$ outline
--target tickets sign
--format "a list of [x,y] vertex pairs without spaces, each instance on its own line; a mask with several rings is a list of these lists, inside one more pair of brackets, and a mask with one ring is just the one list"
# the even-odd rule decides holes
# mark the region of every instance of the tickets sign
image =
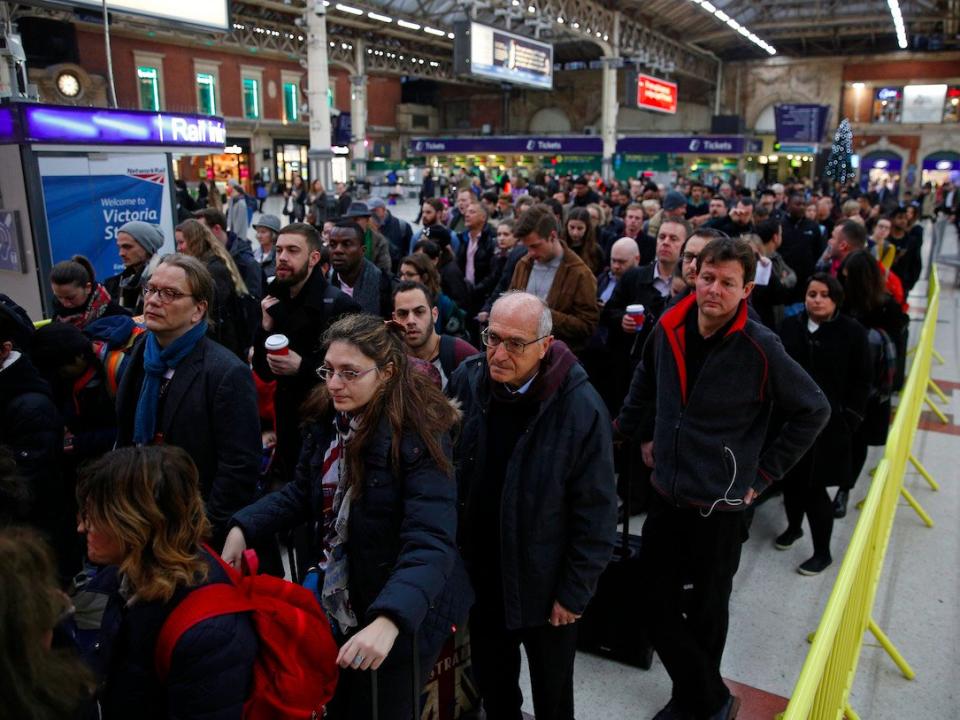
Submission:
[[678,88],[677,84],[669,81],[638,73],[636,77],[636,104],[638,108],[652,110],[658,112],[670,114],[676,114],[678,105]]

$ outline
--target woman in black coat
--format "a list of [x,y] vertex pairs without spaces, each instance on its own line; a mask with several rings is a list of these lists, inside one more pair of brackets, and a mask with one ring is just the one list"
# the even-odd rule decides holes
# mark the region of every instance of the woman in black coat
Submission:
[[332,622],[341,649],[337,661],[344,670],[327,716],[335,720],[371,718],[373,697],[370,670],[378,670],[378,717],[407,720],[413,715],[411,684],[414,673],[413,653],[415,641],[422,684],[451,629],[464,621],[473,597],[456,546],[456,486],[452,476],[450,432],[460,415],[430,380],[410,368],[402,336],[371,315],[350,315],[332,324],[325,335],[325,359],[318,373],[325,382],[315,389],[304,407],[308,422],[295,478],[284,487],[234,515],[222,555],[227,562],[236,563],[248,543],[306,523],[315,529],[319,599]]
[[856,321],[839,313],[843,302],[843,290],[838,280],[825,273],[817,273],[806,282],[805,311],[784,321],[780,333],[785,349],[810,375],[822,389],[831,406],[831,419],[811,448],[784,478],[784,496],[789,526],[774,542],[777,549],[785,550],[803,535],[802,522],[805,514],[810,525],[814,549],[814,555],[798,567],[802,575],[817,575],[831,564],[830,541],[833,524],[833,509],[826,487],[845,483],[850,474],[853,460],[853,436],[863,419],[870,387],[871,365],[866,330]]
[[214,583],[229,583],[226,572],[202,544],[210,531],[199,490],[197,469],[185,451],[168,445],[118,449],[85,468],[78,483],[79,531],[85,535],[89,562],[103,567],[97,576],[107,597],[98,641],[84,656],[98,677],[99,716],[105,720],[168,720],[242,720],[244,704],[251,690],[258,642],[249,613],[230,613],[200,621],[184,632],[173,648],[167,676],[161,679],[155,664],[156,646],[166,619],[195,589]]

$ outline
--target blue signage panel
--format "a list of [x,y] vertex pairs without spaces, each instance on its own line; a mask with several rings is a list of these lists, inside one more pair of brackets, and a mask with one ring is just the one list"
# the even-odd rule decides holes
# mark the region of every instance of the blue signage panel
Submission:
[[662,153],[706,155],[716,154],[721,155],[743,154],[745,147],[745,138],[734,136],[689,136],[675,137],[665,136],[655,137],[631,137],[621,138],[617,143],[617,152],[633,154]]
[[410,141],[409,152],[414,155],[450,154],[600,154],[603,150],[602,140],[598,137],[552,137],[470,137],[448,138],[415,138]]
[[219,150],[225,146],[226,132],[223,118],[197,115],[29,104],[19,104],[0,111],[0,142],[27,142],[92,145],[130,145],[209,148]]
[[786,104],[775,106],[776,140],[782,143],[818,143],[822,140],[830,106],[813,104]]

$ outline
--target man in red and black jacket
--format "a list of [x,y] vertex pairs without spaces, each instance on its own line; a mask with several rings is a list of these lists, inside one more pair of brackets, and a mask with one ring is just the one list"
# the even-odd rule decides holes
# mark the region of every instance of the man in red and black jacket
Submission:
[[[620,434],[639,438],[644,462],[652,468],[653,496],[643,530],[642,559],[644,571],[645,611],[655,647],[673,682],[672,698],[661,717],[733,718],[740,704],[721,680],[720,667],[729,618],[729,599],[747,529],[744,512],[772,482],[782,477],[813,443],[830,416],[829,404],[818,386],[785,351],[775,334],[749,317],[746,300],[752,290],[756,261],[751,247],[740,239],[718,238],[706,245],[699,255],[696,291],[665,313],[646,344],[626,401],[615,424]],[[772,406],[786,421],[771,442],[765,443]],[[692,581],[694,597],[685,616],[681,596],[684,585]]]

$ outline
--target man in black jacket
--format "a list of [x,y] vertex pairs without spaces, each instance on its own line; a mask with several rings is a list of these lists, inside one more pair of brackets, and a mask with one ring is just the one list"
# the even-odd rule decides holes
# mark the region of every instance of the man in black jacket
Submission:
[[388,273],[365,257],[364,231],[353,219],[345,219],[338,222],[330,231],[328,244],[330,251],[332,271],[330,281],[332,286],[341,290],[357,303],[363,312],[389,319],[392,314],[392,281]]
[[254,500],[261,459],[261,440],[256,394],[249,368],[232,353],[206,337],[206,314],[214,296],[213,281],[205,267],[196,258],[175,254],[164,257],[144,288],[144,318],[148,331],[133,349],[117,393],[118,445],[171,444],[185,449],[196,464],[207,514],[213,527],[216,548],[226,535],[226,523],[234,513]]
[[[320,269],[320,240],[316,229],[305,223],[293,223],[281,229],[276,246],[276,276],[261,304],[263,310],[262,323],[255,336],[253,366],[258,376],[266,382],[276,380],[277,384],[274,398],[277,442],[271,475],[276,482],[284,482],[293,478],[301,443],[299,407],[319,381],[316,370],[322,363],[321,343],[323,335],[329,325],[343,315],[361,311],[360,306],[344,293],[329,284]],[[286,335],[289,343],[286,355],[269,355],[263,346],[267,337],[274,334]]]
[[[650,480],[655,491],[643,530],[644,608],[653,643],[673,682],[672,699],[657,718],[735,718],[740,701],[730,694],[719,673],[729,620],[729,599],[747,529],[744,510],[807,451],[829,419],[829,403],[815,382],[787,355],[775,334],[748,317],[746,300],[752,290],[756,261],[752,248],[742,240],[723,238],[711,241],[699,254],[696,291],[664,314],[647,344],[616,426],[625,436],[640,439],[643,462],[655,470]],[[778,433],[765,443],[771,410],[774,404],[785,421]],[[694,585],[689,603],[680,601],[686,584]]]
[[489,325],[482,335],[487,353],[466,360],[454,374],[447,391],[462,403],[464,420],[456,451],[461,509],[460,541],[478,598],[471,614],[472,660],[488,718],[520,718],[521,696],[518,684],[521,643],[525,648],[531,671],[536,717],[573,720],[573,670],[577,621],[595,591],[597,581],[613,552],[616,523],[616,499],[611,440],[606,410],[573,353],[561,342],[553,341],[551,311],[534,295],[515,291],[501,297],[492,308]]
[[782,222],[780,254],[787,266],[796,273],[797,282],[789,297],[789,303],[803,302],[806,281],[815,270],[815,266],[825,247],[825,239],[821,238],[820,229],[817,223],[806,218],[805,213],[806,204],[802,193],[795,193],[790,195],[787,206],[787,215]]
[[480,310],[499,279],[498,275],[494,272],[496,249],[495,229],[488,223],[488,212],[480,202],[471,202],[464,211],[465,227],[464,231],[458,234],[457,263],[469,287],[469,301],[465,309],[471,317]]
[[116,241],[119,256],[124,266],[123,272],[104,279],[103,285],[117,304],[138,316],[143,311],[142,284],[148,279],[159,259],[158,254],[164,243],[164,237],[159,226],[142,221],[136,220],[125,223],[117,230]]

